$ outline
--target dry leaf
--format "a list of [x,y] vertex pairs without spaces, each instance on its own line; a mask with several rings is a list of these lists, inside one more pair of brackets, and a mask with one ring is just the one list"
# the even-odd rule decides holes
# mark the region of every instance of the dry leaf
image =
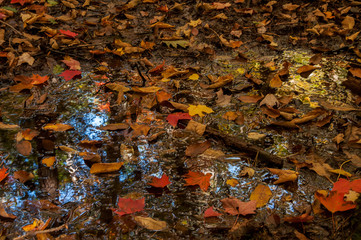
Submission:
[[138,224],[145,228],[149,230],[158,231],[162,231],[166,229],[167,227],[167,223],[164,221],[156,220],[149,217],[135,216],[134,219]]
[[13,177],[16,179],[17,179],[22,183],[24,183],[31,180],[35,177],[33,174],[34,173],[23,171],[24,170],[20,170],[15,172],[14,173]]
[[122,162],[116,162],[114,163],[97,163],[93,164],[90,170],[91,175],[92,174],[107,173],[118,171],[121,168],[124,163]]
[[271,173],[276,174],[279,176],[279,179],[274,182],[274,184],[278,184],[283,183],[289,181],[295,181],[297,178],[299,174],[298,172],[291,170],[284,170],[271,168],[267,168]]

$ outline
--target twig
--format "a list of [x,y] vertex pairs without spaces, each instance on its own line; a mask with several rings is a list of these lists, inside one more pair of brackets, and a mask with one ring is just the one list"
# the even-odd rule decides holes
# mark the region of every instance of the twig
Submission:
[[67,227],[67,223],[66,223],[62,225],[61,226],[45,230],[35,231],[28,232],[28,233],[19,237],[12,239],[15,240],[19,240],[39,234],[43,234],[53,232],[55,232]]
[[19,31],[9,24],[2,20],[0,20],[0,22],[11,28],[13,31],[23,36],[25,35]]

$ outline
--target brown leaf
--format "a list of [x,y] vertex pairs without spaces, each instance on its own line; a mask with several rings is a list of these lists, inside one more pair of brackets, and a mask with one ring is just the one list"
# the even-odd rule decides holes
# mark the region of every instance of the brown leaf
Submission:
[[164,221],[155,220],[155,219],[149,217],[135,216],[134,219],[138,224],[145,228],[149,230],[158,231],[162,231],[166,229],[167,227],[167,223]]
[[316,67],[311,65],[307,65],[300,67],[297,71],[297,73],[301,75],[302,77],[307,78],[314,70],[319,68],[320,67]]
[[186,156],[194,157],[200,154],[201,154],[208,149],[211,145],[210,141],[205,141],[205,142],[193,144],[188,146],[185,152]]
[[257,202],[256,208],[262,207],[266,205],[272,196],[272,192],[268,186],[261,184],[259,184],[250,195],[250,200],[253,200]]
[[257,103],[261,98],[262,100],[263,96],[255,95],[251,96],[245,95],[238,97],[239,100],[245,103]]
[[336,106],[329,103],[325,101],[319,101],[320,104],[325,108],[330,110],[341,111],[361,111],[361,109],[360,108],[356,108],[348,104],[342,104],[342,106]]
[[151,127],[148,125],[146,125],[135,123],[131,125],[131,127],[133,130],[133,135],[131,136],[140,136],[142,135],[147,136],[148,133]]
[[353,17],[347,16],[346,16],[342,22],[342,25],[345,30],[352,30],[355,24],[355,19]]
[[244,216],[250,214],[255,214],[256,207],[257,203],[256,201],[243,202],[236,198],[232,197],[230,198],[226,198],[221,200],[221,201],[226,212],[232,215],[238,215],[240,214]]
[[349,71],[352,75],[356,77],[361,78],[361,69],[359,68],[350,68]]
[[16,125],[9,124],[5,124],[1,122],[0,123],[0,130],[16,130],[20,129],[20,126]]
[[112,163],[94,163],[91,168],[90,171],[91,174],[95,174],[106,173],[115,172],[119,170],[123,165],[125,163],[121,162],[116,162]]
[[22,170],[21,170],[14,172],[13,178],[17,179],[22,183],[24,183],[33,179],[34,177],[33,173],[24,171]]
[[125,123],[114,123],[112,124],[107,124],[109,125],[99,127],[99,129],[104,130],[112,131],[117,130],[123,130],[128,128],[129,126],[129,124]]
[[277,99],[273,94],[267,94],[263,100],[261,101],[259,105],[262,106],[264,104],[265,104],[269,107],[279,106],[277,105],[279,105],[279,101]]
[[315,65],[319,64],[321,62],[322,58],[322,54],[321,53],[317,53],[319,54],[316,54],[310,58],[309,62],[311,63],[309,64]]
[[73,129],[73,127],[69,125],[60,123],[55,124],[51,123],[44,125],[43,128],[45,130],[49,130],[62,132],[65,131],[72,129]]
[[12,220],[16,218],[16,216],[12,214],[7,213],[5,209],[2,204],[1,202],[0,205],[0,217],[3,218]]
[[32,146],[30,142],[28,141],[21,141],[16,144],[17,151],[24,156],[29,156],[31,154],[32,150]]
[[200,135],[203,135],[206,129],[206,125],[204,124],[202,124],[193,120],[190,120],[186,128],[185,129],[196,133]]
[[270,87],[275,88],[281,87],[282,85],[282,81],[277,73],[271,80],[270,83]]

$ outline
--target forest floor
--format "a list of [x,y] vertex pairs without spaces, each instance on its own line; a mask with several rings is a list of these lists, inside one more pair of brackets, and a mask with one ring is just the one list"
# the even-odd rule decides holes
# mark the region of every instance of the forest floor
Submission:
[[0,239],[242,239],[361,239],[360,206],[358,199],[361,188],[361,106],[361,53],[359,49],[360,1],[264,1],[260,0],[178,1],[146,0],[117,1],[81,0],[0,0]]

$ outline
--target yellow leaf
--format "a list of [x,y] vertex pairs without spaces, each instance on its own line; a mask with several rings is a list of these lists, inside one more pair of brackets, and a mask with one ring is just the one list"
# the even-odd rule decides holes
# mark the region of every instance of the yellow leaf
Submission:
[[202,22],[202,20],[200,19],[196,20],[189,21],[191,22],[187,24],[190,25],[188,26],[195,27],[201,24]]
[[42,163],[48,167],[52,167],[54,164],[56,160],[55,157],[49,157],[42,159]]
[[334,170],[329,170],[329,172],[330,172],[342,175],[347,177],[351,177],[352,175],[352,174],[341,169],[332,169]]
[[93,164],[90,170],[90,173],[93,174],[106,173],[118,171],[122,166],[125,163],[121,162],[116,162],[114,163],[97,163]]
[[234,187],[240,183],[235,179],[228,179],[226,182],[227,184],[233,187]]
[[69,125],[65,124],[58,123],[56,124],[47,124],[44,126],[43,127],[44,130],[47,130],[60,131],[60,132],[65,131],[72,129],[73,129],[73,127]]
[[203,112],[208,113],[208,114],[214,112],[212,109],[204,105],[190,105],[188,108],[189,113],[192,117],[193,116],[198,114],[201,118],[202,117],[204,116]]
[[197,74],[192,74],[191,77],[190,75],[188,79],[191,80],[198,80],[199,79],[199,75]]
[[25,232],[32,231],[34,230],[44,222],[40,221],[42,220],[34,219],[34,222],[31,224],[24,226],[23,229]]
[[265,185],[261,184],[259,184],[251,194],[250,199],[250,200],[254,200],[257,201],[257,205],[256,206],[257,208],[265,206],[268,202],[272,195],[272,193],[269,187]]

